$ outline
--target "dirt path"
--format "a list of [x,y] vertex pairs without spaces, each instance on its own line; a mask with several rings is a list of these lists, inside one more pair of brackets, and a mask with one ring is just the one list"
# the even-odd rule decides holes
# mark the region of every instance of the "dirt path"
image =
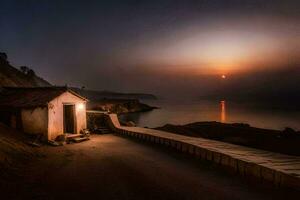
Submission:
[[[212,166],[194,161],[182,155],[163,149],[157,148],[144,144],[140,144],[131,140],[112,135],[93,135],[91,140],[83,143],[66,145],[63,147],[45,147],[41,149],[45,157],[41,158],[37,161],[30,164],[22,169],[22,176],[17,179],[14,188],[10,187],[10,191],[6,193],[10,199],[120,199],[124,200],[147,199],[237,199],[288,199],[287,195],[283,192],[268,187],[264,187],[259,184],[253,184],[234,176],[216,169]],[[288,193],[291,197],[296,194]]]

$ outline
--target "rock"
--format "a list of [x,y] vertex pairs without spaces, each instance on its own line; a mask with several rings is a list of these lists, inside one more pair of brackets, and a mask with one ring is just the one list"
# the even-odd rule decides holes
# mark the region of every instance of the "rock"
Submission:
[[63,135],[58,135],[55,140],[55,141],[60,142],[65,142],[66,140],[66,135],[62,134]]
[[90,135],[90,131],[87,129],[82,129],[81,131],[80,129],[80,134],[82,134],[84,136],[89,137]]
[[48,144],[52,146],[63,146],[63,144],[52,140],[48,140]]
[[134,127],[137,125],[132,121],[129,121],[125,123],[125,126]]
[[27,144],[33,147],[41,147],[41,144],[40,144],[36,142],[27,142]]

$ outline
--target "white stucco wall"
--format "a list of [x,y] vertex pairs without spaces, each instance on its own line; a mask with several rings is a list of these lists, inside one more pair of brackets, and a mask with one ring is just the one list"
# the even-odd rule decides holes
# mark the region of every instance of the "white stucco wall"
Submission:
[[69,92],[66,92],[49,102],[48,107],[49,112],[48,113],[48,139],[53,140],[59,135],[63,134],[64,133],[64,129],[63,124],[64,124],[63,107],[64,104],[74,104],[75,106],[75,112],[76,118],[75,116],[76,121],[75,125],[76,129],[76,133],[80,133],[80,130],[86,128],[86,102],[82,99],[76,96]]
[[24,132],[32,134],[42,134],[45,136],[47,135],[48,119],[48,112],[47,107],[42,108],[38,107],[39,108],[27,109],[22,109],[21,114],[23,130]]

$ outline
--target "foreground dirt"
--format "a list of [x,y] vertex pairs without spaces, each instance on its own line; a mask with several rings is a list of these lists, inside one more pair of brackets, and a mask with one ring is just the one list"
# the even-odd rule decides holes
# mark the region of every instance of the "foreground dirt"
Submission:
[[1,196],[5,199],[109,199],[120,199],[124,200],[147,199],[240,199],[292,199],[300,195],[295,192],[287,191],[281,191],[262,184],[252,183],[230,174],[222,171],[206,163],[202,163],[188,158],[184,155],[178,154],[168,150],[155,147],[145,144],[141,144],[128,139],[109,134],[110,135],[93,135],[90,141],[77,144],[72,144],[61,147],[47,147],[39,148],[39,154],[45,155],[28,164],[19,170],[19,176],[7,180],[7,185],[0,188]]
[[21,165],[34,158],[38,156],[36,153],[35,149],[28,145],[29,140],[24,135],[17,131],[4,125],[4,124],[0,123],[0,188],[6,176],[13,174],[15,169],[17,169],[17,165]]

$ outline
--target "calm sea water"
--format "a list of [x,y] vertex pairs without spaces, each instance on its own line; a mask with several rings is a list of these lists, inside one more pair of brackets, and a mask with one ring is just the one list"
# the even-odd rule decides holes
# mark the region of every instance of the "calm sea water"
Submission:
[[287,110],[283,109],[272,109],[261,106],[255,106],[244,103],[244,104],[225,101],[209,101],[205,100],[188,102],[172,102],[156,100],[157,101],[147,101],[146,103],[160,107],[161,108],[149,112],[139,113],[132,113],[119,116],[120,120],[131,121],[135,122],[138,126],[145,127],[150,127],[150,128],[162,126],[168,123],[181,125],[194,122],[205,121],[218,121],[228,123],[246,123],[256,127],[276,129],[282,130],[286,127],[290,127],[297,130],[300,130],[300,109],[291,109]]

